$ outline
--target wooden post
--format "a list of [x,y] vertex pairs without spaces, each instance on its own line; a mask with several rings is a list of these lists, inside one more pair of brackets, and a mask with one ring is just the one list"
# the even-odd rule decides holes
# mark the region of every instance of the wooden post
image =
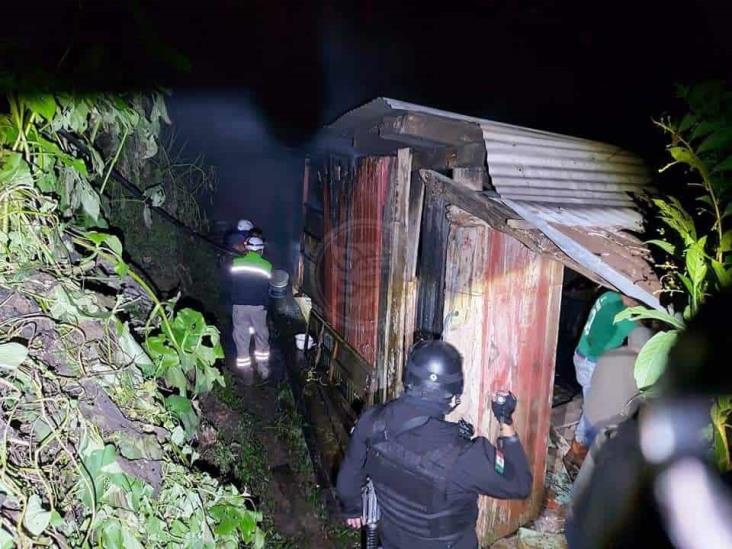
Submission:
[[383,259],[382,266],[385,283],[381,288],[379,316],[380,320],[377,361],[381,368],[380,390],[383,402],[397,395],[401,389],[401,374],[403,365],[407,272],[407,263],[406,252],[407,248],[411,170],[411,149],[399,149],[397,155],[397,164],[392,176],[387,203],[387,209],[384,213],[384,244],[382,248]]
[[511,389],[520,398],[515,418],[515,426],[525,448],[533,476],[532,495],[526,500],[501,500],[481,496],[477,532],[482,546],[486,546],[536,517],[542,502],[562,285],[563,268],[560,263],[531,251],[517,240],[494,229],[483,221],[456,207],[448,209],[450,226],[447,249],[445,285],[445,315],[450,320],[445,324],[443,336],[460,350],[464,358],[465,388],[461,405],[450,418],[456,420],[463,416],[474,425],[477,434],[495,442],[499,427],[488,408],[492,394],[499,389]]
[[[421,229],[425,186],[418,173],[412,172],[410,186],[410,194],[408,210],[408,221],[406,245],[406,272],[404,330],[403,350],[405,354],[402,361],[406,361],[408,351],[414,342],[416,327],[416,311],[418,284],[416,271],[417,267],[418,253]],[[398,386],[401,392],[402,379],[400,373]]]

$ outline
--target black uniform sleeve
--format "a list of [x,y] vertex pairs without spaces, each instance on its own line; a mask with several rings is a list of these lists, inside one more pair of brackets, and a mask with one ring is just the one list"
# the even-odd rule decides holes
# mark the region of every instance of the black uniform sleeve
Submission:
[[364,412],[353,430],[345,456],[339,470],[336,488],[342,511],[345,517],[350,518],[360,516],[362,507],[361,498],[361,489],[365,482],[366,473],[364,468],[367,455],[367,439],[371,434],[373,427],[373,415],[377,408],[375,407]]
[[526,456],[520,441],[517,437],[499,439],[500,451],[484,437],[477,437],[472,442],[470,447],[462,454],[457,463],[455,474],[455,482],[466,490],[473,491],[492,497],[502,499],[523,499],[530,495],[533,480]]

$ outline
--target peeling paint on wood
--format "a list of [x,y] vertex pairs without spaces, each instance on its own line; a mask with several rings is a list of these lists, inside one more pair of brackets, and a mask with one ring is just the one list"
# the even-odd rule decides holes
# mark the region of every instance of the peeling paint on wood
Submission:
[[500,389],[511,389],[520,399],[514,423],[525,447],[534,478],[533,494],[527,501],[507,501],[481,497],[477,531],[481,540],[488,543],[515,530],[538,513],[542,500],[556,348],[563,270],[561,264],[534,253],[510,236],[495,230],[475,217],[453,207],[449,212],[450,231],[448,240],[445,297],[445,315],[453,315],[445,327],[443,338],[455,344],[465,357],[466,385],[462,404],[454,413],[453,420],[463,416],[475,426],[476,433],[495,441],[499,428],[489,409],[491,394]]

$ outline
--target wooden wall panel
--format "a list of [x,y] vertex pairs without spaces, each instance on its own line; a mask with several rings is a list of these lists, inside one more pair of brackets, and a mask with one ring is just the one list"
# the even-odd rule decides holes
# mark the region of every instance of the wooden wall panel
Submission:
[[493,392],[504,388],[512,390],[520,400],[514,424],[525,447],[534,478],[532,496],[524,501],[503,501],[482,496],[477,530],[482,543],[487,544],[510,533],[536,516],[542,503],[548,435],[550,417],[563,270],[561,264],[534,253],[512,237],[494,230],[483,222],[459,210],[451,209],[445,293],[445,315],[458,313],[445,326],[442,338],[455,344],[465,357],[466,386],[462,403],[451,418],[464,417],[475,425],[476,433],[495,441],[499,426],[488,409]]

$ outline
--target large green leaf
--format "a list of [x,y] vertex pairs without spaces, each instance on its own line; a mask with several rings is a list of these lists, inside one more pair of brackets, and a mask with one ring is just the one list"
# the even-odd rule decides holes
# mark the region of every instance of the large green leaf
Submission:
[[701,138],[723,127],[723,123],[716,121],[710,121],[706,120],[700,122],[694,129],[691,133],[690,138],[692,140],[696,140]]
[[169,346],[167,337],[163,335],[148,336],[145,342],[145,346],[151,357],[160,368],[164,370],[180,365],[180,358],[176,350]]
[[666,323],[675,328],[681,330],[685,328],[683,321],[674,316],[669,312],[645,307],[641,306],[630,307],[625,309],[616,315],[614,321],[616,323],[625,320],[637,321],[638,320],[659,320]]
[[705,251],[706,235],[692,244],[687,250],[686,257],[686,268],[692,283],[694,287],[699,287],[706,277],[708,270],[706,255]]
[[182,368],[179,366],[172,367],[165,371],[163,377],[168,384],[172,387],[177,388],[182,395],[186,395],[188,388],[188,380],[183,372]]
[[99,528],[101,532],[102,547],[112,549],[143,549],[143,547],[129,528],[118,520],[110,518],[104,521]]
[[187,398],[177,395],[171,395],[166,398],[165,402],[166,408],[174,414],[181,422],[189,438],[193,436],[198,428],[199,418],[193,407],[192,402]]
[[0,344],[0,368],[11,369],[15,369],[28,357],[28,349],[22,344],[14,342],[9,342],[11,343]]
[[40,497],[36,494],[32,494],[28,499],[23,522],[24,527],[33,537],[37,537],[45,530],[49,523],[51,518],[51,511],[43,508]]
[[83,160],[76,158],[65,152],[56,144],[39,135],[35,137],[37,143],[44,152],[57,158],[62,162],[62,164],[78,172],[86,177],[88,175],[88,171]]
[[8,184],[10,183],[21,184],[32,184],[33,179],[28,165],[19,153],[3,151],[3,153],[0,157],[0,182]]
[[697,117],[692,113],[687,113],[680,122],[678,126],[678,132],[683,133],[694,125],[697,121]]
[[191,352],[200,344],[206,328],[206,324],[203,315],[199,312],[189,308],[185,308],[178,311],[172,324],[173,334],[181,348],[186,351]]
[[634,375],[638,388],[641,389],[654,385],[663,373],[667,365],[669,352],[675,343],[679,332],[675,330],[664,332],[659,332],[649,339],[639,353],[635,364]]
[[121,256],[123,251],[121,242],[117,236],[96,231],[88,231],[85,236],[92,242],[98,246],[104,244],[117,255]]
[[652,244],[662,249],[667,253],[673,255],[675,252],[675,246],[671,243],[663,240],[654,239],[646,241],[647,244]]
[[654,204],[659,210],[661,219],[664,223],[677,232],[687,246],[691,245],[697,240],[695,223],[693,219],[684,208],[680,201],[674,197],[670,197],[667,199],[656,198],[652,200]]
[[133,363],[144,373],[149,376],[152,372],[153,362],[148,355],[130,333],[129,327],[127,323],[117,322],[117,339],[123,356],[121,362],[122,364]]
[[48,121],[52,120],[56,112],[57,105],[55,99],[52,95],[42,94],[35,94],[22,97],[27,107],[34,113],[41,116]]
[[720,243],[719,247],[722,252],[727,252],[732,250],[732,229],[723,233]]
[[726,472],[732,468],[732,463],[730,455],[730,441],[727,434],[729,419],[732,414],[732,397],[720,397],[715,400],[710,413],[713,429],[713,435],[715,456],[718,467],[722,472]]
[[732,282],[732,267],[727,266],[713,259],[712,258],[711,264],[716,276],[720,286],[723,287],[729,286]]

